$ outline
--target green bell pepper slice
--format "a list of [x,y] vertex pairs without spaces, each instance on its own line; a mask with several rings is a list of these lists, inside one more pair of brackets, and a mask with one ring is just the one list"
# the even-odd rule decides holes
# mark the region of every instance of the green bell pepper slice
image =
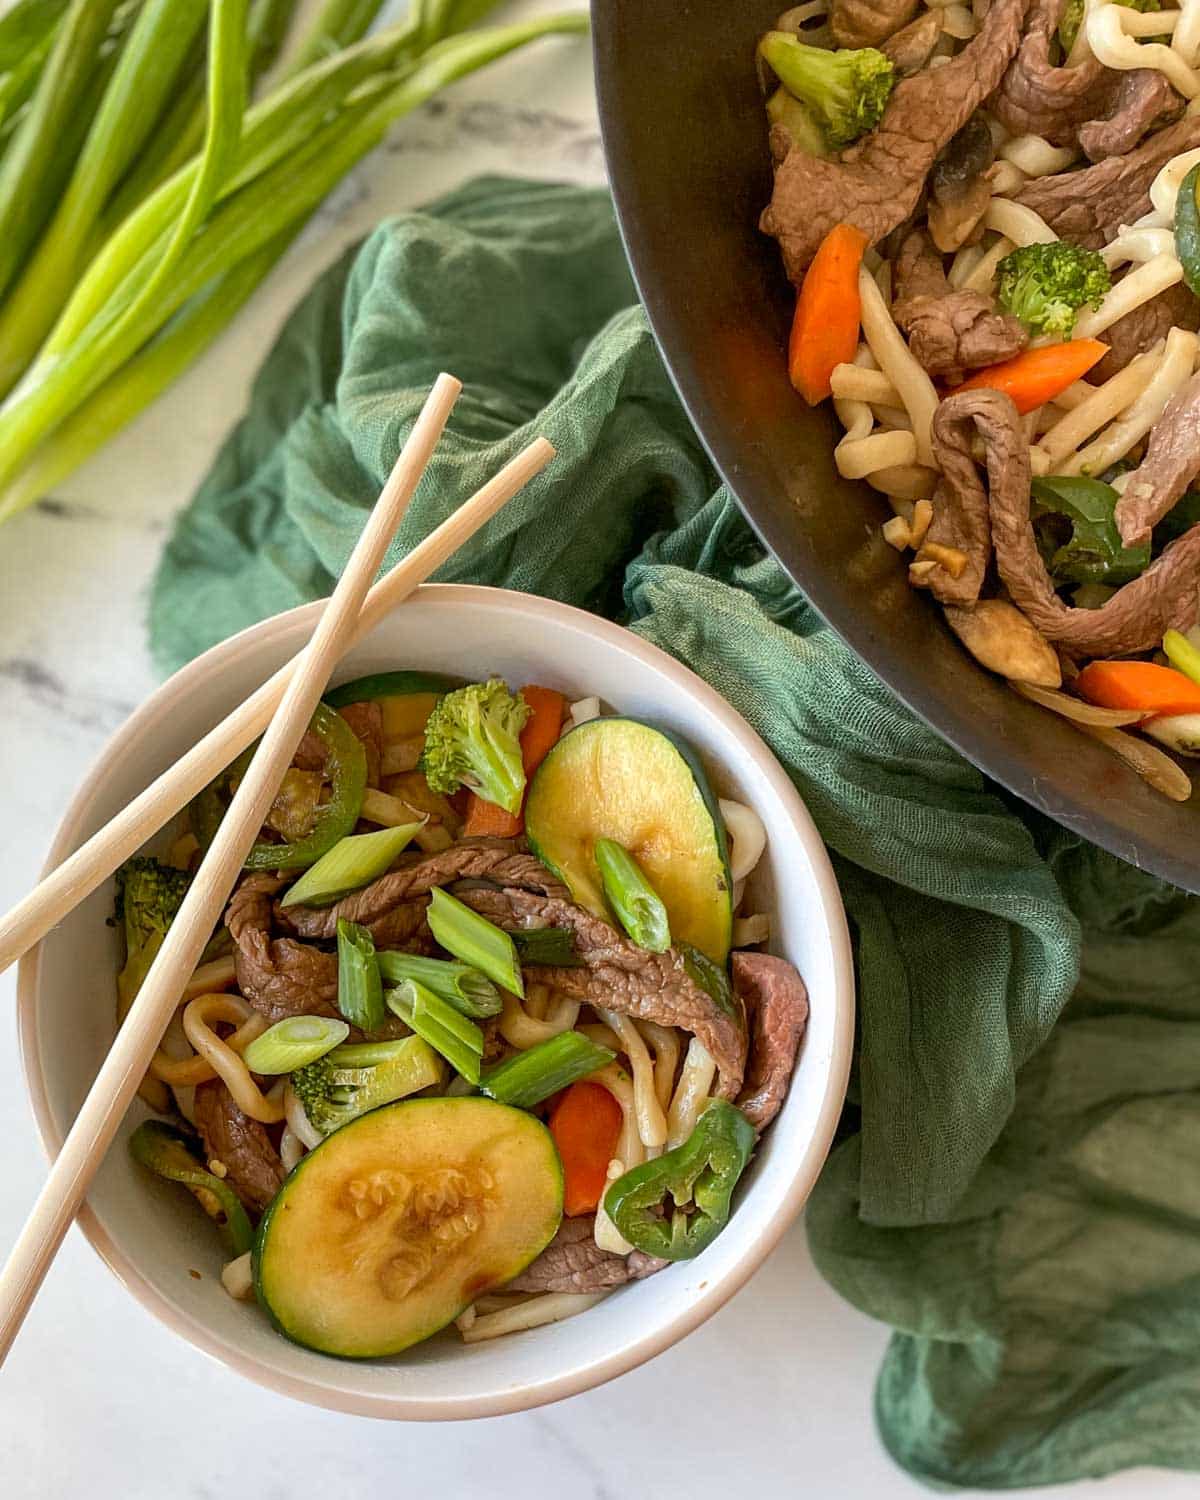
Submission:
[[[364,747],[344,718],[333,709],[320,702],[308,726],[326,748],[325,773],[331,783],[331,798],[318,806],[310,833],[290,843],[255,842],[245,862],[246,870],[304,869],[317,861],[353,829],[358,820],[366,785],[367,766]],[[192,829],[203,851],[208,848],[230,803],[232,785],[245,774],[258,744],[249,747],[193,800],[191,811]]]
[[[605,1195],[603,1207],[621,1235],[637,1250],[670,1261],[693,1259],[709,1245],[730,1218],[732,1193],[752,1154],[757,1133],[741,1111],[725,1100],[713,1100],[706,1106],[687,1141],[664,1155],[635,1167],[614,1182]],[[692,1204],[691,1213],[680,1206]]]

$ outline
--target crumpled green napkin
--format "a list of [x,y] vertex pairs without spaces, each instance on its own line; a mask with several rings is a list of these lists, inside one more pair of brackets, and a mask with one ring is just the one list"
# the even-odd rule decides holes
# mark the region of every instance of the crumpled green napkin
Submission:
[[757,542],[715,477],[675,398],[635,300],[605,193],[489,178],[383,226],[324,275],[286,326],[255,384],[251,408],[173,533],[156,580],[149,619],[155,658],[165,671],[257,618],[327,593],[436,371],[453,369],[467,388],[397,541],[405,552],[537,431],[556,443],[560,459],[437,576],[530,589],[623,619],[711,681],[768,741],[795,781],[833,851],[854,933],[861,1009],[859,1049],[842,1136],[807,1210],[810,1239],[821,1270],[847,1298],[896,1328],[877,1388],[879,1428],[899,1463],[933,1483],[1012,1487],[1096,1474],[1136,1463],[1200,1466],[1200,1024],[1198,907],[1015,805],[905,710],[821,621]]

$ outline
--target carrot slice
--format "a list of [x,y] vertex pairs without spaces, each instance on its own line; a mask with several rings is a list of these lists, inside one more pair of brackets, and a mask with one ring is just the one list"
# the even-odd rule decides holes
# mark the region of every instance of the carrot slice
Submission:
[[1145,661],[1103,660],[1090,663],[1078,676],[1074,686],[1087,701],[1108,708],[1138,710],[1151,716],[1200,713],[1200,684],[1175,669]]
[[1010,395],[1020,414],[1025,414],[1054,399],[1101,360],[1108,351],[1108,345],[1094,339],[1080,339],[1028,350],[1011,359],[977,372],[948,393],[981,388],[995,389]]
[[564,1212],[567,1217],[593,1212],[597,1208],[607,1185],[607,1168],[615,1152],[622,1123],[622,1110],[608,1089],[585,1079],[574,1083],[561,1094],[550,1115],[548,1125],[559,1152],[564,1172]]
[[[521,696],[531,711],[520,737],[523,764],[527,782],[559,737],[566,708],[566,699],[560,692],[529,684],[521,689]],[[472,793],[469,800],[463,831],[466,836],[511,838],[520,834],[523,828],[523,814],[514,815]]]
[[831,396],[831,376],[836,365],[852,361],[857,352],[861,313],[858,274],[868,238],[858,227],[842,222],[828,232],[817,251],[798,293],[789,343],[789,373],[792,384],[811,406]]

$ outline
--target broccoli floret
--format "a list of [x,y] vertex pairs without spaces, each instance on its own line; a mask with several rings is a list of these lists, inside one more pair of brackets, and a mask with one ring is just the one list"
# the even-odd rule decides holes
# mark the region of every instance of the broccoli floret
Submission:
[[1096,309],[1111,287],[1111,276],[1100,253],[1062,241],[1018,247],[999,262],[997,296],[1000,306],[1035,332],[1066,338],[1073,330],[1079,309],[1087,305]]
[[291,1073],[291,1086],[312,1126],[326,1136],[370,1110],[407,1096],[441,1081],[443,1070],[437,1055],[422,1039],[412,1035],[400,1040],[339,1048]]
[[431,789],[446,796],[464,785],[484,799],[515,815],[520,809],[525,783],[519,736],[530,713],[520,696],[514,696],[500,678],[485,683],[472,684],[442,697],[427,722],[421,768]]
[[[1069,54],[1073,48],[1083,21],[1085,9],[1085,0],[1067,0],[1058,29],[1058,38],[1065,54]],[[1113,0],[1113,3],[1120,4],[1142,13],[1160,12],[1164,7],[1162,0]],[[1169,37],[1163,39],[1169,41]]]
[[768,31],[760,42],[760,55],[791,94],[808,108],[832,149],[841,149],[859,138],[879,123],[894,83],[894,66],[882,52],[872,48],[831,50],[807,45],[788,32]]
[[126,961],[118,977],[119,1016],[123,1018],[139,989],[183,900],[192,878],[188,873],[148,857],[137,856],[127,861],[116,873],[115,919],[123,926],[126,946]]

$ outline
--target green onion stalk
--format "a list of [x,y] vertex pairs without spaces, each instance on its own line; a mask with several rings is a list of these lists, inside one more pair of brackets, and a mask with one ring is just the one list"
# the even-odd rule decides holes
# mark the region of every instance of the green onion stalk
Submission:
[[[307,69],[245,113],[239,141],[230,149],[227,126],[235,88],[209,90],[218,112],[203,153],[155,192],[111,237],[84,276],[37,359],[0,409],[0,519],[8,518],[43,493],[36,481],[51,473],[60,478],[115,433],[110,420],[126,421],[149,403],[225,325],[338,180],[382,140],[391,124],[458,79],[545,34],[586,30],[586,16],[579,12],[449,37],[412,60],[413,34],[409,27],[391,28]],[[211,287],[253,257],[259,257],[251,271],[213,299]],[[210,296],[203,310],[167,326],[192,298]],[[52,435],[57,454],[39,451]],[[238,62],[244,79],[244,34]],[[220,53],[210,46],[215,75]],[[163,331],[165,347],[150,343]],[[225,6],[215,0],[213,20]]]
[[337,926],[338,987],[337,1002],[339,1011],[347,1022],[363,1031],[376,1031],[384,1024],[385,1013],[380,970],[373,939],[369,929],[345,919],[339,919]]
[[614,1060],[616,1054],[575,1031],[567,1031],[507,1059],[484,1074],[481,1081],[482,1091],[493,1099],[516,1107],[529,1109]]
[[511,936],[441,888],[434,888],[427,913],[428,924],[436,942],[456,958],[478,970],[500,987],[523,998],[524,988],[520,962]]
[[448,1061],[463,1078],[478,1086],[485,1040],[480,1028],[439,996],[416,980],[408,979],[387,993],[387,1006],[425,1042]]
[[416,981],[467,1017],[479,1019],[498,1015],[502,1009],[502,999],[496,986],[481,972],[465,963],[424,957],[390,950],[379,952],[378,958],[383,981],[388,984],[401,984],[408,980]]

